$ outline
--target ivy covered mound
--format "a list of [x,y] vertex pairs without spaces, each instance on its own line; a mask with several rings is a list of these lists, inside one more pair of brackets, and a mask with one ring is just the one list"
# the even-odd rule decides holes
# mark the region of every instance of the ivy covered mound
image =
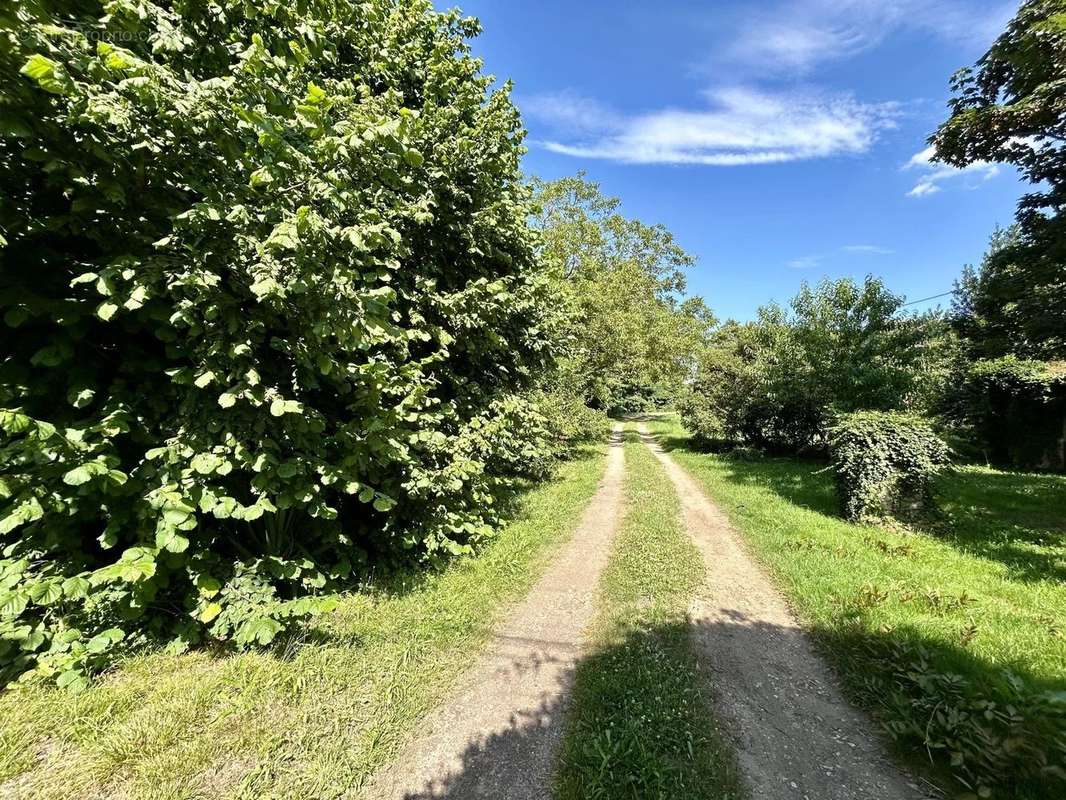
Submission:
[[111,0],[104,3],[28,0],[0,10],[0,301],[3,317],[0,372],[0,681],[32,670],[74,686],[123,649],[160,639],[179,649],[204,639],[267,643],[289,623],[323,606],[321,598],[371,560],[438,557],[463,551],[491,531],[493,495],[509,474],[538,467],[546,458],[540,419],[521,398],[552,354],[540,278],[533,268],[526,192],[519,179],[522,127],[505,89],[491,94],[465,43],[477,24],[415,0],[288,0],[284,2]]
[[830,457],[836,476],[837,491],[844,516],[851,521],[874,521],[900,515],[909,516],[933,510],[932,481],[950,464],[950,451],[925,418],[898,412],[863,411],[839,415],[829,428]]

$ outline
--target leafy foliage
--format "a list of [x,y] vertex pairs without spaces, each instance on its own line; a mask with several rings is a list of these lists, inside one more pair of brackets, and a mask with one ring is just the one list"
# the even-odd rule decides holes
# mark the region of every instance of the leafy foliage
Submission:
[[579,444],[605,440],[611,428],[610,419],[604,411],[588,407],[583,400],[572,393],[554,392],[540,392],[535,398],[537,413],[541,416],[547,435],[554,444],[553,452],[560,455],[572,453]]
[[843,415],[834,421],[830,428],[830,455],[835,472],[838,495],[844,515],[850,520],[881,519],[895,515],[902,511],[915,511],[930,506],[932,481],[949,461],[949,451],[927,422],[917,417],[900,413],[867,411]]
[[997,790],[1023,782],[1063,785],[1066,780],[1066,699],[1059,693],[1042,690],[1005,669],[995,681],[944,671],[926,648],[902,638],[888,641],[877,637],[860,635],[837,644],[841,656],[865,676],[857,688],[894,740],[924,746],[930,757],[947,764],[953,777],[969,791],[969,797],[991,798]]
[[494,493],[514,471],[543,472],[547,429],[524,394],[553,356],[545,283],[535,270],[527,191],[520,182],[521,126],[506,87],[493,93],[464,41],[479,28],[456,12],[436,14],[424,0],[177,3],[116,0],[105,5],[37,0],[0,11],[0,260],[3,360],[0,364],[0,544],[0,668],[7,677],[35,668],[73,686],[122,647],[159,637],[179,648],[206,636],[243,644],[267,644],[291,621],[330,606],[325,593],[373,558],[438,558],[465,551],[492,531]]
[[868,409],[923,409],[932,405],[948,375],[954,345],[941,319],[902,313],[902,298],[889,292],[878,278],[869,277],[860,285],[848,279],[825,281],[812,288],[805,283],[787,311],[776,304],[760,308],[756,321],[746,324],[728,323],[717,330],[702,354],[689,393],[679,405],[684,424],[702,440],[752,444],[790,451],[824,447],[825,427],[831,413]]
[[1066,365],[1025,359],[1010,355],[995,359],[978,360],[970,365],[953,398],[952,411],[973,434],[988,459],[996,463],[1022,468],[1066,469]]
[[938,159],[961,168],[978,161],[1013,164],[1038,189],[1024,196],[1019,204],[1015,229],[995,241],[975,281],[973,274],[962,281],[970,331],[980,356],[995,357],[1013,353],[1023,357],[1052,359],[1066,357],[1066,218],[1061,211],[1066,200],[1066,83],[1063,79],[1066,60],[1066,3],[1061,0],[1026,0],[1004,32],[974,67],[960,70],[953,79],[952,114],[932,138]]
[[579,176],[536,184],[535,198],[540,208],[533,222],[540,234],[539,255],[551,275],[561,300],[560,323],[569,349],[560,366],[556,390],[565,396],[574,396],[593,408],[633,410],[653,394],[674,394],[691,370],[694,358],[714,318],[699,298],[679,299],[685,287],[685,272],[696,260],[684,251],[662,225],[651,226],[621,215],[617,198],[604,197],[597,185]]

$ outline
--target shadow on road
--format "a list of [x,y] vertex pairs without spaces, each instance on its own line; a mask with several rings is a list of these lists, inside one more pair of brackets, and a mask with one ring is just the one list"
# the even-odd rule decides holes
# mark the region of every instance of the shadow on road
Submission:
[[[603,681],[602,674],[627,668],[646,669],[649,662],[639,654],[656,652],[666,640],[696,636],[708,641],[729,641],[731,647],[766,649],[769,641],[786,650],[801,634],[798,630],[735,619],[703,625],[668,625],[632,631],[622,639],[583,658],[565,677],[580,700],[577,717],[562,703],[544,703],[534,712],[512,719],[509,728],[468,744],[459,768],[417,792],[404,795],[405,800],[543,800],[555,796],[565,800],[589,797],[676,798],[723,798],[740,796],[721,793],[722,769],[728,770],[731,755],[670,737],[668,720],[673,708],[652,722],[639,717],[645,706],[614,689],[627,679]],[[1049,704],[1042,693],[1049,687],[985,661],[961,647],[950,646],[905,629],[870,631],[852,618],[812,632],[815,643],[842,673],[845,692],[875,718],[870,723],[882,735],[893,733],[887,747],[917,771],[915,796],[936,796],[930,778],[954,794],[963,789],[951,772],[976,784],[998,775],[993,796],[1041,797],[1066,796],[1066,783],[1056,783],[1055,769],[1066,770],[1066,708]],[[760,800],[808,796],[828,800],[886,800],[897,795],[856,787],[832,764],[801,763],[784,753],[761,768],[770,769],[781,791],[760,794]],[[525,757],[561,735],[567,736],[560,755],[560,778],[555,788],[529,785],[522,767]],[[715,675],[709,664],[702,664],[706,721],[713,736],[715,712],[711,698],[730,687],[730,676]],[[835,736],[824,720],[795,718],[789,735],[799,742]],[[741,762],[768,755],[743,753],[752,736],[724,718],[721,732],[725,741],[740,748]],[[1015,708],[1015,715],[973,715],[973,704],[986,701]],[[948,744],[960,737],[986,742],[985,748],[953,749]],[[944,664],[967,664],[964,673],[944,671]],[[775,704],[771,681],[766,681],[766,704]],[[747,686],[760,686],[759,676],[747,676]],[[626,719],[628,702],[635,716]],[[953,755],[959,763],[947,766]]]

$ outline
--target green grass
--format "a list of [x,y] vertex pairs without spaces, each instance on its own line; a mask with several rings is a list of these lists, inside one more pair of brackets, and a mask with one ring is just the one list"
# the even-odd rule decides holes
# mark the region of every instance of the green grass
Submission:
[[[998,702],[999,712],[1012,697],[1007,670],[1021,681],[1027,695],[1066,689],[1066,477],[1009,473],[965,466],[939,482],[936,495],[944,516],[927,532],[849,523],[838,517],[832,478],[820,463],[778,458],[742,460],[691,451],[676,421],[667,419],[651,423],[673,455],[725,509],[840,672],[852,695],[874,712],[925,760],[929,757],[919,742],[925,733],[925,716],[933,718],[944,709],[927,709],[921,691],[940,692],[954,674]],[[1035,797],[1063,796],[1039,781],[1025,785],[1012,780],[1018,764],[988,768],[1003,771],[1000,796]],[[1056,750],[1048,730],[1064,730],[1049,718],[1022,725],[1053,758],[1063,759],[1066,750]],[[932,751],[938,765],[947,762],[945,752]],[[937,688],[920,687],[925,678],[935,679]],[[904,675],[909,668],[922,674]]]
[[481,554],[397,591],[369,590],[348,596],[337,611],[301,640],[272,652],[216,657],[204,652],[172,657],[156,654],[130,660],[78,696],[40,686],[11,689],[0,696],[0,796],[54,800],[108,795],[148,798],[331,798],[357,787],[402,745],[406,733],[474,658],[505,606],[521,597],[545,566],[555,546],[573,531],[603,472],[603,452],[598,450],[562,466],[558,479],[529,491],[519,500],[517,516]]
[[723,800],[742,796],[731,752],[722,742],[715,728],[693,652],[686,612],[690,600],[704,583],[703,559],[681,527],[679,501],[661,465],[634,434],[626,434],[625,516],[610,562],[601,581],[598,612],[591,631],[590,655],[578,665],[558,785],[559,800],[717,798]]

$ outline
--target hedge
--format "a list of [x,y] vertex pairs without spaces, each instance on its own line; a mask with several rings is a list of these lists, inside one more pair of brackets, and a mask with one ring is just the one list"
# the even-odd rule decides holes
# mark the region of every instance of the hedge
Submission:
[[523,394],[554,355],[542,280],[533,264],[528,195],[519,175],[522,127],[506,86],[492,93],[466,43],[478,24],[419,0],[320,0],[179,2],[30,0],[0,10],[0,313],[3,317],[0,400],[0,681],[31,670],[75,687],[122,649],[162,640],[178,650],[203,639],[266,645],[293,620],[328,606],[327,593],[373,562],[438,558],[465,551],[493,530],[495,493],[511,473],[542,468],[545,430]]
[[1014,356],[978,361],[970,365],[958,394],[962,419],[974,433],[978,444],[989,461],[1007,467],[1030,469],[1066,470],[1066,364],[1021,359]]

